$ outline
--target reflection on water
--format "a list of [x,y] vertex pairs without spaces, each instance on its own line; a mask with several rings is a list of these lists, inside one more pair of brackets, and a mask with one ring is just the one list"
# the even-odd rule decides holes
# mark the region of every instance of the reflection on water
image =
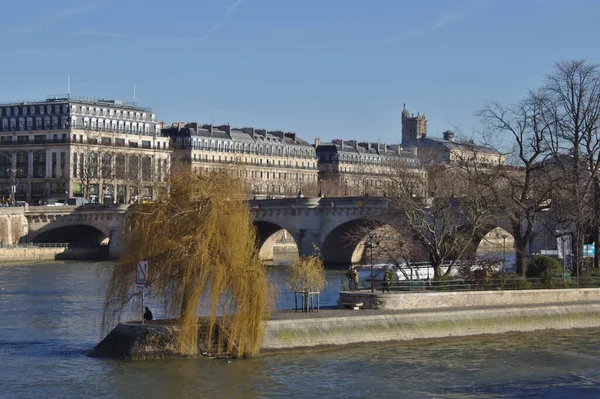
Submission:
[[[175,397],[180,398],[214,397],[357,398],[375,397],[382,398],[414,397],[419,398],[507,398],[528,397],[551,398],[600,398],[600,329],[493,336],[418,342],[355,345],[318,351],[299,351],[231,362],[189,359],[141,362],[123,362],[88,358],[84,355],[98,340],[103,285],[111,265],[107,263],[54,263],[33,265],[0,266],[0,364],[0,397],[15,398],[65,397],[122,398],[136,397],[153,398]],[[328,286],[321,301],[334,305],[343,270],[327,272]],[[273,267],[269,271],[276,281],[283,278],[286,269]],[[289,298],[282,289],[278,305],[288,307]]]

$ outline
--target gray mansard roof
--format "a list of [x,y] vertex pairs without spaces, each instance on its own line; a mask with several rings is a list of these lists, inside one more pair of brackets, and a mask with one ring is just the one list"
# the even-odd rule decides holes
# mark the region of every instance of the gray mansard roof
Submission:
[[426,148],[437,149],[445,147],[450,150],[454,149],[461,150],[468,150],[476,152],[492,154],[500,154],[497,150],[491,147],[481,146],[483,145],[477,145],[473,143],[465,143],[447,140],[442,138],[430,137],[426,136],[416,140],[410,141],[408,144],[412,146],[413,145],[419,148]]
[[244,128],[232,128],[227,125],[220,126],[204,125],[199,125],[196,123],[181,124],[183,123],[175,123],[172,127],[162,129],[163,134],[170,136],[172,138],[195,138],[225,140],[244,143],[255,144],[262,144],[300,146],[313,151],[313,147],[306,141],[297,137],[295,133],[278,131],[268,131],[264,129]]
[[357,142],[353,140],[349,141],[339,140],[337,139],[332,142],[326,143],[319,143],[316,151],[333,152],[355,154],[368,154],[384,156],[399,156],[403,158],[412,158],[417,159],[416,155],[412,152],[404,149],[398,145],[389,145],[381,143],[375,143]]

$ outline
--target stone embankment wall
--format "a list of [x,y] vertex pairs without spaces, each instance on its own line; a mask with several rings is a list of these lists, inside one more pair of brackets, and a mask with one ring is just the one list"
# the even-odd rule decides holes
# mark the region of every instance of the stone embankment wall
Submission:
[[594,288],[578,288],[576,289],[553,289],[490,291],[444,292],[413,292],[385,294],[358,292],[340,292],[339,302],[349,303],[362,303],[364,308],[369,309],[398,310],[412,310],[479,307],[500,306],[514,306],[543,305],[563,303],[600,302],[600,289]]
[[[315,347],[462,336],[543,330],[600,327],[600,289],[581,289],[577,290],[546,290],[448,293],[404,293],[370,296],[370,301],[379,305],[380,309],[352,310],[326,310],[312,314],[291,312],[274,317],[267,322],[261,350],[267,352]],[[171,347],[162,348],[161,343],[171,343],[176,329],[167,329],[163,324],[160,328],[149,325],[119,325],[91,352],[93,356],[132,359],[160,358],[173,356]],[[442,299],[448,300],[452,307],[445,304]],[[411,303],[410,307],[402,305],[405,301]],[[359,293],[353,300],[362,298]]]
[[0,262],[17,262],[40,261],[69,260],[104,260],[108,259],[108,246],[102,246],[99,248],[84,248],[50,247],[6,247],[0,248]]
[[14,248],[0,248],[0,262],[17,262],[32,261],[55,260],[57,259],[57,255],[64,253],[67,248],[39,248],[31,247],[23,248],[18,247]]
[[26,240],[28,233],[28,221],[24,214],[25,207],[6,207],[0,208],[0,241],[2,245],[10,245],[21,242]]
[[353,315],[342,317],[268,321],[265,337],[261,349],[265,351],[274,351],[323,346],[356,344],[365,343],[453,337],[514,332],[526,332],[549,329],[562,329],[600,327],[600,303],[591,304],[573,304],[546,306],[471,309],[427,311],[400,313]]

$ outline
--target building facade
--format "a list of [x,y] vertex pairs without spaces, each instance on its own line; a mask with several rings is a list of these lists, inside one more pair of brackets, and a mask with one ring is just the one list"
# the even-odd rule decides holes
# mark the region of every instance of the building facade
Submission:
[[194,171],[216,168],[230,168],[234,174],[245,179],[248,185],[248,190],[254,197],[262,198],[304,195],[316,195],[318,183],[318,170],[315,149],[307,142],[297,137],[295,133],[249,128],[234,129],[227,125],[220,126],[176,123],[169,128],[163,129],[163,133],[170,137],[173,154],[173,162],[187,165]]
[[114,100],[76,98],[71,96],[61,96],[39,101],[0,103],[0,198],[26,201],[30,203],[44,203],[74,197],[86,197],[93,202],[120,203],[155,197],[160,182],[165,179],[170,163],[169,140],[161,135],[161,127],[151,109]]
[[398,145],[389,145],[377,143],[358,142],[354,140],[348,141],[337,139],[329,143],[321,143],[319,139],[315,144],[318,159],[321,188],[324,194],[331,196],[382,195],[387,184],[398,179],[400,173],[405,173],[411,176],[411,181],[418,182],[414,187],[415,195],[424,196],[427,176],[419,160],[414,153],[403,149]]

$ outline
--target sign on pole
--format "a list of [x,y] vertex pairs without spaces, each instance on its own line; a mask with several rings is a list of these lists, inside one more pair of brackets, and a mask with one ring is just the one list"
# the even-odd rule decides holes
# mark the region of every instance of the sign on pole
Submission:
[[148,261],[144,260],[141,260],[136,262],[136,284],[139,286],[145,287],[147,286],[149,282],[148,275]]

